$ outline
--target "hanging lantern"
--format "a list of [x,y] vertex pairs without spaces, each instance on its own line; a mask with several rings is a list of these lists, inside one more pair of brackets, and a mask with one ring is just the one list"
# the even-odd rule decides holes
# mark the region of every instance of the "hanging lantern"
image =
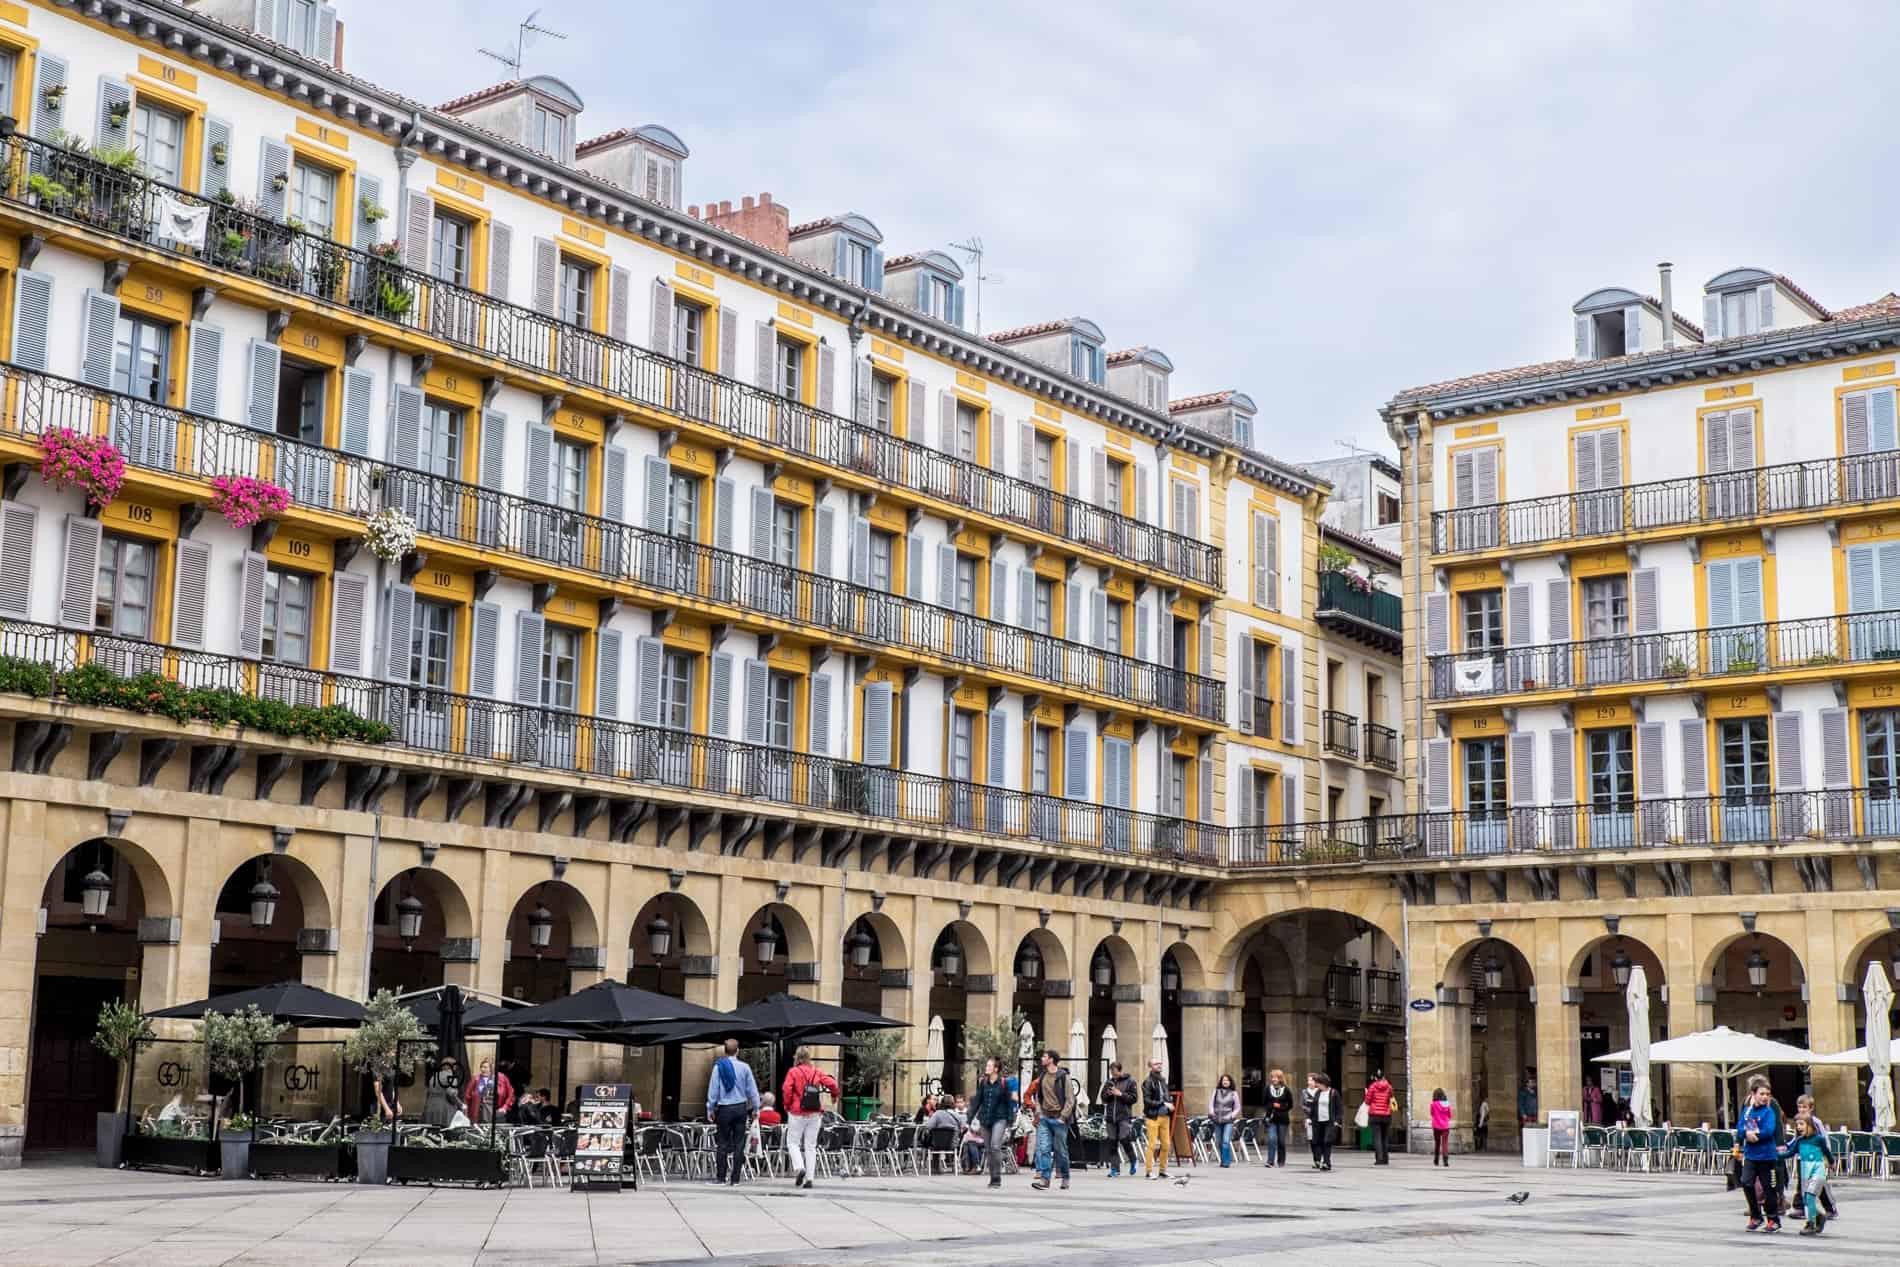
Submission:
[[1098,949],[1092,961],[1091,972],[1093,984],[1100,987],[1107,987],[1112,985],[1114,974],[1112,961],[1105,951]]
[[259,865],[258,878],[249,891],[251,927],[258,930],[266,929],[273,923],[280,891],[270,880],[270,859],[264,859]]
[[1502,963],[1494,956],[1489,956],[1484,962],[1483,969],[1486,989],[1494,992],[1502,989],[1503,979]]
[[1759,992],[1763,989],[1767,980],[1768,960],[1758,948],[1752,950],[1746,962],[1746,967],[1750,985]]
[[1042,957],[1039,950],[1033,941],[1025,941],[1019,952],[1016,968],[1017,976],[1033,981],[1040,977],[1043,964]]
[[1629,983],[1632,966],[1630,958],[1620,946],[1612,959],[1612,972],[1615,983],[1619,988],[1626,987]]
[[649,940],[649,948],[651,955],[656,961],[665,959],[670,952],[672,939],[672,932],[670,924],[662,914],[656,914],[655,918],[646,925],[646,930]]
[[1173,992],[1178,990],[1180,986],[1180,976],[1178,967],[1172,955],[1164,956],[1161,972],[1161,987],[1164,992]]
[[110,877],[103,868],[103,858],[100,866],[87,873],[82,879],[82,910],[88,920],[98,920],[105,916],[112,899],[112,883]]
[[944,974],[954,976],[960,973],[962,965],[960,945],[953,937],[947,936],[939,943],[937,957],[937,969]]
[[752,935],[757,961],[762,966],[768,966],[774,962],[779,945],[779,937],[768,921],[760,926]]
[[529,935],[529,942],[537,957],[550,945],[554,917],[551,911],[542,903],[538,904],[526,917]]
[[860,922],[847,940],[847,948],[852,966],[861,969],[868,966],[875,943],[873,938]]
[[406,895],[396,904],[398,933],[407,948],[412,948],[413,943],[420,934],[423,918],[424,904],[411,893]]

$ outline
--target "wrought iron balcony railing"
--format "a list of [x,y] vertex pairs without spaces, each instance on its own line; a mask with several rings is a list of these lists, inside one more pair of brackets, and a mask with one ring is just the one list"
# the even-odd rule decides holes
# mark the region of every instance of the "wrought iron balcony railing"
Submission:
[[1389,771],[1396,771],[1399,763],[1399,736],[1396,729],[1368,721],[1365,726],[1366,759],[1370,764]]
[[1430,657],[1430,698],[1448,700],[1551,690],[1688,682],[1808,668],[1822,668],[1900,660],[1900,611],[1880,611],[1529,646],[1508,647]]
[[[622,400],[725,431],[797,458],[853,472],[1003,523],[1050,534],[1066,542],[1217,590],[1222,584],[1221,552],[1213,546],[829,413],[403,266],[390,246],[361,250],[339,245],[319,234],[103,164],[64,148],[19,133],[7,138],[1,198],[94,231],[229,271],[365,318],[386,322],[533,373],[554,375]],[[211,210],[203,247],[168,236],[160,210],[164,201]]]
[[1361,969],[1353,965],[1332,964],[1327,967],[1324,978],[1324,990],[1326,1005],[1330,1010],[1358,1013],[1363,1009],[1363,986]]
[[1329,571],[1320,573],[1319,599],[1315,617],[1324,618],[1330,614],[1344,615],[1395,635],[1403,635],[1403,611],[1401,595],[1375,590],[1359,590],[1341,572]]
[[1588,492],[1558,494],[1433,513],[1433,549],[1436,554],[1460,554],[1616,536],[1639,530],[1716,525],[1764,517],[1900,499],[1900,453],[1891,451],[1846,457],[1823,458],[1713,475],[1687,476]]
[[1359,756],[1358,737],[1358,719],[1352,715],[1332,710],[1325,710],[1322,714],[1322,743],[1325,751],[1355,760]]
[[8,620],[0,630],[0,654],[14,665],[37,665],[57,673],[95,664],[124,679],[150,673],[189,688],[223,689],[292,706],[335,707],[390,728],[389,746],[496,763],[580,772],[612,781],[734,796],[805,810],[828,811],[894,821],[920,828],[964,829],[999,838],[1094,848],[1110,853],[1214,865],[1221,859],[1224,830],[1209,824],[654,727],[403,684],[350,677],[289,665],[190,651],[144,641]]
[[242,474],[270,480],[289,490],[298,505],[362,519],[385,505],[398,507],[415,519],[422,538],[455,542],[651,590],[654,603],[695,599],[893,648],[919,651],[976,668],[1015,673],[1067,688],[1216,722],[1224,715],[1223,691],[1213,679],[798,569],[774,564],[620,522],[294,440],[15,367],[0,367],[0,386],[7,388],[0,432],[31,439],[54,427],[110,436],[132,467],[203,480]]

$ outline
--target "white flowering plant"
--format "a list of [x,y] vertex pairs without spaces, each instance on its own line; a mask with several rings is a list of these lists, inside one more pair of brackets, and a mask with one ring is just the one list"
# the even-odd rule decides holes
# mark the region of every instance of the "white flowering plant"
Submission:
[[403,511],[394,507],[387,507],[374,513],[367,522],[366,537],[368,548],[377,558],[387,563],[393,563],[415,550],[417,538],[416,522]]

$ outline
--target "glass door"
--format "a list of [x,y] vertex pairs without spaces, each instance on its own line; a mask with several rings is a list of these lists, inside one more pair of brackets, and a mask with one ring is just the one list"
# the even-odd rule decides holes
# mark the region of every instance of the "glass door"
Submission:
[[1867,834],[1889,836],[1900,830],[1900,710],[1873,710],[1861,713],[1861,731],[1864,785],[1866,789],[1867,820],[1864,830]]
[[1628,579],[1625,575],[1588,578],[1582,582],[1582,599],[1586,682],[1593,684],[1627,681],[1631,675],[1631,648],[1628,638],[1629,628]]
[[1506,817],[1506,772],[1504,739],[1464,740],[1465,773],[1466,851],[1472,853],[1491,853],[1504,851],[1505,843]]
[[1588,765],[1587,773],[1591,812],[1591,842],[1597,846],[1626,846],[1633,843],[1633,818],[1635,798],[1632,733],[1627,727],[1587,732],[1586,746]]
[[1722,720],[1718,730],[1721,779],[1723,839],[1731,841],[1766,839],[1770,833],[1769,734],[1766,717]]

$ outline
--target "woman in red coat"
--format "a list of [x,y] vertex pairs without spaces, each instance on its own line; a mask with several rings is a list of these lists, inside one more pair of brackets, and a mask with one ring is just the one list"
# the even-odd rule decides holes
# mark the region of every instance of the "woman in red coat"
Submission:
[[471,1122],[491,1122],[505,1115],[514,1103],[514,1090],[507,1075],[494,1072],[491,1060],[484,1059],[480,1063],[478,1076],[466,1084],[463,1094],[465,1110]]

